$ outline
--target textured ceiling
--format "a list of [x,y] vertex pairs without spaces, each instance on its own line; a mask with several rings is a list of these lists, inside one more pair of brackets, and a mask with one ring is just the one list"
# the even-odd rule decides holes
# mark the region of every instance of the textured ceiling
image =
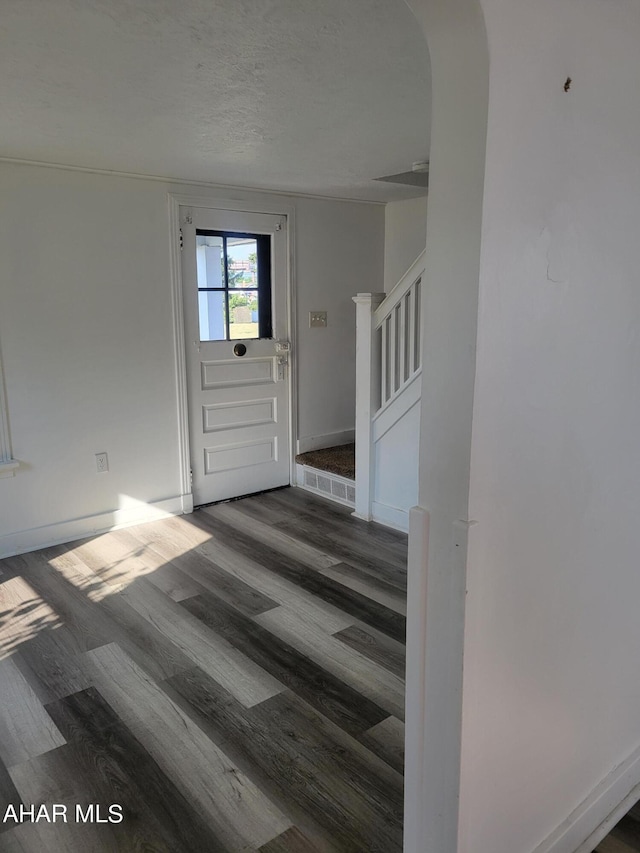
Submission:
[[0,0],[0,156],[217,183],[378,200],[416,196],[420,190],[372,182],[371,178],[410,170],[412,162],[428,158],[430,74],[424,39],[403,0]]

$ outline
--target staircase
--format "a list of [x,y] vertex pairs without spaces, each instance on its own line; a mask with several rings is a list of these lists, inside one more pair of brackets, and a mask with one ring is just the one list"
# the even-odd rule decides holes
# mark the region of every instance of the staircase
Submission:
[[352,299],[356,304],[356,462],[355,515],[366,520],[374,520],[401,530],[408,530],[408,510],[417,503],[417,461],[420,426],[421,366],[421,291],[425,265],[424,251],[388,295],[377,293],[360,293]]

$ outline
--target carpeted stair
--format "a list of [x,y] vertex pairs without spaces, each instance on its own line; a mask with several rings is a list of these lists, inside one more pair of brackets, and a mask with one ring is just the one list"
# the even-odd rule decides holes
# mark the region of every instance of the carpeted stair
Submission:
[[303,453],[296,456],[296,463],[327,472],[355,481],[355,443],[347,444]]

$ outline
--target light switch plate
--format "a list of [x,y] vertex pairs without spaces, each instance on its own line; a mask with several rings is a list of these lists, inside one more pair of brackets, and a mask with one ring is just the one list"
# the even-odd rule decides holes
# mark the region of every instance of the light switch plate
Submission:
[[311,311],[309,314],[309,328],[319,328],[327,326],[327,311]]

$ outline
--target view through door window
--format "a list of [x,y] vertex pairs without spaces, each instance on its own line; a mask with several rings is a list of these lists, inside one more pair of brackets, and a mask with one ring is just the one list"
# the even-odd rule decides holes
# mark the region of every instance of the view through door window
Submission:
[[200,341],[243,340],[272,337],[271,309],[270,240],[269,235],[262,235],[196,230],[196,252]]

